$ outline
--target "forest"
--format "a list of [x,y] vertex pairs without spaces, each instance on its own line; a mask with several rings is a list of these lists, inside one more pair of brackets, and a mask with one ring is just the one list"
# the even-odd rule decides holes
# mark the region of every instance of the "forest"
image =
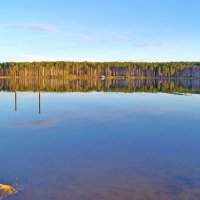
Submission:
[[69,78],[69,77],[96,78],[104,76],[108,78],[116,77],[129,78],[141,77],[148,78],[200,78],[200,62],[151,62],[153,63],[147,62],[6,62],[4,63],[0,63],[0,77],[20,77],[27,78],[32,77],[36,78],[45,77],[64,77]]

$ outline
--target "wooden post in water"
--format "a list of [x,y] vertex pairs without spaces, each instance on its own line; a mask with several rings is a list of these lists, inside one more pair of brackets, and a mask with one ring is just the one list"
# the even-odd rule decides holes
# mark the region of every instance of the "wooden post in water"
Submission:
[[39,115],[41,115],[41,94],[39,90]]
[[16,72],[14,72],[14,80],[15,94],[15,113],[17,110],[17,94],[16,81]]
[[38,67],[38,80],[39,94],[39,115],[41,115],[41,98],[40,85],[40,71]]
[[15,111],[17,111],[17,92],[15,90]]

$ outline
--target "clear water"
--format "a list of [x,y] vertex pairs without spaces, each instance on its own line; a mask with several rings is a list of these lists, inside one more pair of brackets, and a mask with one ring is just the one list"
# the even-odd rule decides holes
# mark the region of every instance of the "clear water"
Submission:
[[[10,184],[18,183],[18,194],[7,199],[22,200],[150,200],[182,200],[186,199],[195,200],[200,199],[200,132],[199,128],[200,120],[200,95],[196,94],[188,95],[177,95],[161,93],[116,93],[112,92],[70,93],[53,93],[41,92],[39,109],[39,92],[19,92],[15,93],[2,91],[0,95],[0,182]],[[15,97],[17,101],[15,106]]]

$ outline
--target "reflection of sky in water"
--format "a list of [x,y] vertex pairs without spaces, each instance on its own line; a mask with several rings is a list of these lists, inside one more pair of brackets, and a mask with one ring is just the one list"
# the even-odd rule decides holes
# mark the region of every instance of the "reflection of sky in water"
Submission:
[[14,93],[0,93],[0,125],[1,129],[0,152],[1,159],[0,170],[0,181],[11,183],[15,181],[15,177],[19,176],[19,184],[25,189],[16,196],[16,200],[35,199],[69,199],[73,200],[86,199],[150,199],[198,199],[200,194],[200,138],[199,134],[200,108],[200,95],[185,96],[164,94],[154,94],[136,93],[132,94],[116,93],[57,93],[51,94],[47,93],[41,94],[42,115],[38,115],[38,93],[17,93],[18,111],[14,113]]

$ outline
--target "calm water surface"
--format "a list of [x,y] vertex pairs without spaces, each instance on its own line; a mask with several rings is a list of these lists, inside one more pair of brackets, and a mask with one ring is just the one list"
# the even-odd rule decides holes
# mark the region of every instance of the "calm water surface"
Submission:
[[[16,196],[7,199],[22,200],[144,200],[195,200],[200,199],[200,131],[199,127],[200,121],[200,98],[199,94],[187,95],[176,95],[160,93],[106,93],[102,92],[80,93],[49,93],[41,92],[39,109],[39,94],[32,92],[19,92],[15,93],[9,92],[0,92],[0,182],[11,184],[17,183],[19,192]],[[15,97],[17,101],[15,106]]]

